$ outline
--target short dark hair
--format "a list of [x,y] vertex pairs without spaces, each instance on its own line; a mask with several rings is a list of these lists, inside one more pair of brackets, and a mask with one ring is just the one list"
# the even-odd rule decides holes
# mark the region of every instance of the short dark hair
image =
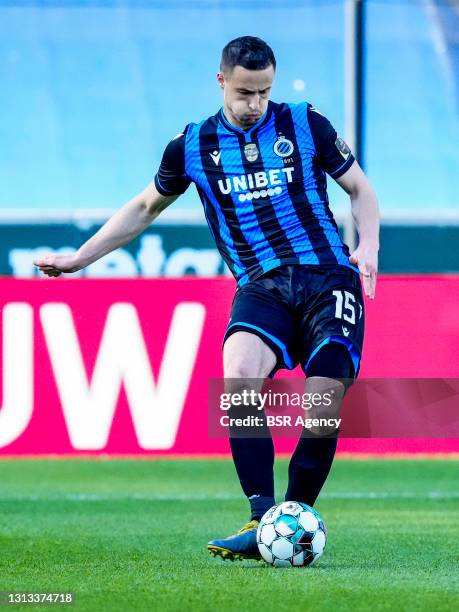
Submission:
[[239,65],[249,70],[262,70],[271,65],[276,69],[276,60],[273,52],[270,46],[260,38],[251,36],[242,36],[231,41],[225,46],[222,52],[220,67],[222,72],[232,72],[235,66]]

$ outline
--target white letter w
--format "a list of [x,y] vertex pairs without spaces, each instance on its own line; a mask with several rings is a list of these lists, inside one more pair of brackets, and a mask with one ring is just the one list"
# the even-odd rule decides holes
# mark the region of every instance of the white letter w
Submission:
[[139,445],[145,449],[170,449],[174,443],[200,341],[205,312],[202,304],[190,302],[176,305],[162,360],[157,384],[154,383],[151,367],[136,309],[132,304],[120,303],[112,305],[109,310],[91,381],[89,385],[70,308],[65,304],[45,304],[39,311],[55,377],[71,442],[77,450],[98,450],[106,446],[122,382],[124,385]]

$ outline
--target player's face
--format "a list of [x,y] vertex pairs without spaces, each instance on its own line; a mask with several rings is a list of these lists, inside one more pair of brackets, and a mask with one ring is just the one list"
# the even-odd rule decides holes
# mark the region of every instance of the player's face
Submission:
[[274,77],[274,69],[272,65],[262,70],[249,70],[237,65],[230,74],[218,73],[217,77],[219,84],[223,91],[225,115],[230,122],[242,129],[248,129],[258,121],[266,111]]

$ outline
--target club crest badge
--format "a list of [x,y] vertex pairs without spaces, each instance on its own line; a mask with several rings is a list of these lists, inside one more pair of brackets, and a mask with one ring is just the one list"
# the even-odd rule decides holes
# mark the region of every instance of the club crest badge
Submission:
[[259,156],[259,152],[256,144],[254,143],[249,143],[244,146],[244,151],[246,159],[250,162],[253,162],[257,160]]
[[280,157],[283,158],[289,157],[292,153],[294,149],[294,145],[292,141],[281,135],[279,136],[274,144],[273,149],[275,154]]

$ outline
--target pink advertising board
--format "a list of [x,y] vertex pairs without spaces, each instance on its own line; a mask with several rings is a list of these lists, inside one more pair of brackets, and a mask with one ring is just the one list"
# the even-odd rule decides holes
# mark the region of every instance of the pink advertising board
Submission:
[[[236,284],[230,279],[147,279],[137,280],[46,279],[22,280],[1,278],[2,403],[0,410],[0,455],[86,455],[225,454],[229,452],[228,440],[208,437],[208,379],[222,377],[221,342]],[[459,276],[394,276],[379,278],[376,300],[366,304],[367,327],[360,378],[459,378]],[[403,452],[459,452],[459,439],[362,438],[340,440],[339,451],[368,453]],[[290,452],[296,441],[283,438],[275,441],[279,452]],[[281,375],[300,376],[299,370]]]

